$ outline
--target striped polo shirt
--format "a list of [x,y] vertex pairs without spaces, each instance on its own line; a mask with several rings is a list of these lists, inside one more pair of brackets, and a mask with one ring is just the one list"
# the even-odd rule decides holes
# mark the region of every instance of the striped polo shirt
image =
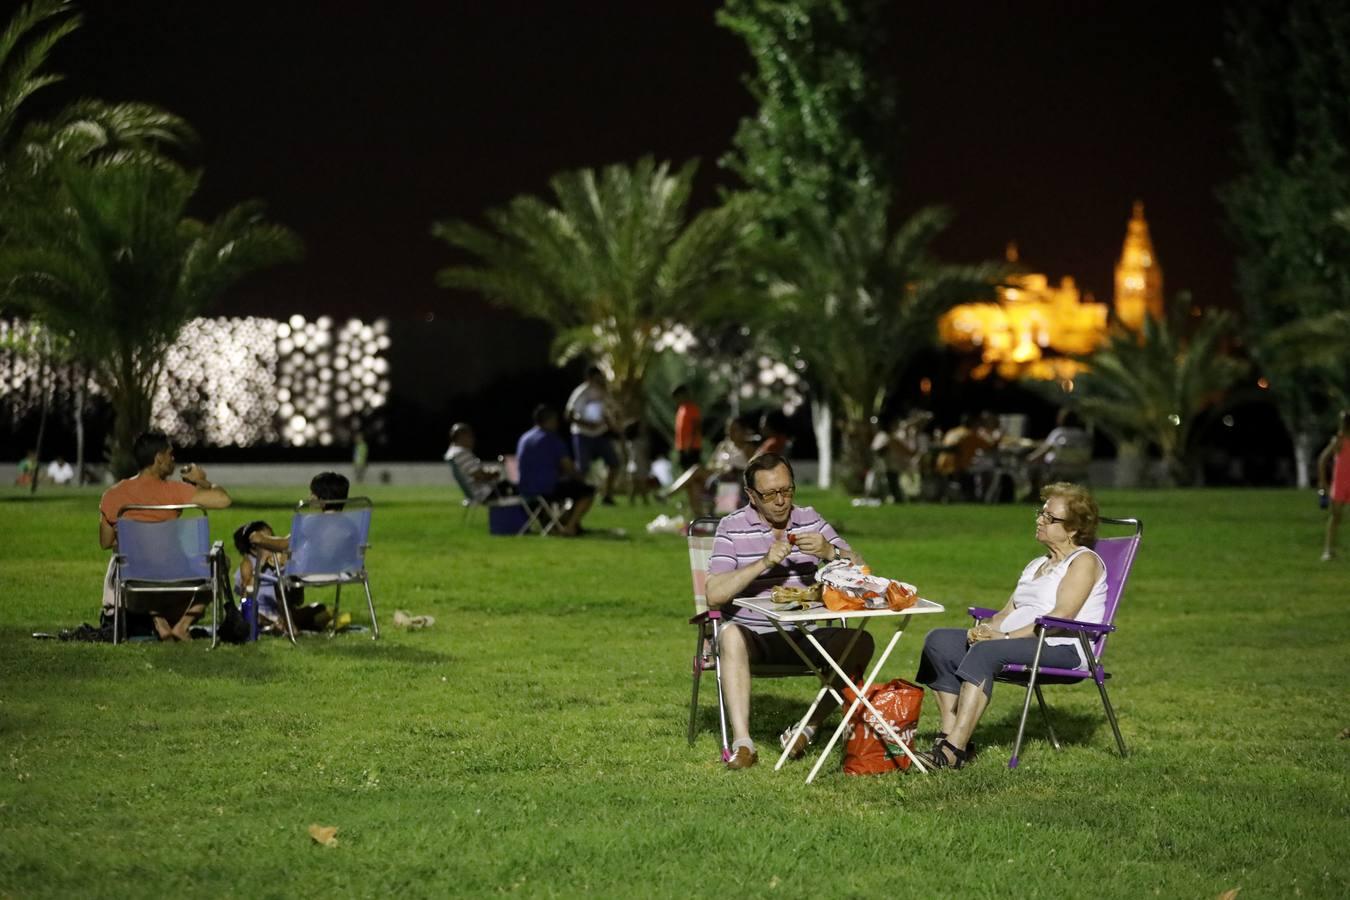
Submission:
[[[729,572],[754,564],[768,553],[774,541],[773,529],[752,506],[747,505],[722,519],[717,529],[707,571],[710,576]],[[767,596],[775,586],[804,587],[814,584],[814,575],[821,561],[812,555],[795,548],[782,562],[757,576],[745,592],[744,596]],[[791,511],[787,531],[794,533],[819,532],[832,544],[842,551],[850,551],[850,547],[812,507],[794,507]],[[769,619],[760,612],[728,606],[725,615],[737,624],[758,632],[771,632],[775,630]]]

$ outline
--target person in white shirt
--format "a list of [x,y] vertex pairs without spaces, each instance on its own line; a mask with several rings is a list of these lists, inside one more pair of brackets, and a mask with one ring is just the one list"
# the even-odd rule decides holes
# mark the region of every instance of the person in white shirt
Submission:
[[74,467],[62,457],[58,456],[47,466],[46,476],[49,481],[56,485],[68,485],[74,480],[75,474]]
[[[1093,550],[1099,523],[1098,506],[1086,488],[1061,481],[1043,488],[1044,505],[1036,516],[1036,538],[1048,551],[1026,565],[1007,604],[996,615],[969,629],[952,628],[934,629],[926,638],[916,680],[932,688],[942,722],[930,759],[936,767],[961,768],[971,754],[970,736],[990,701],[994,677],[1006,664],[1031,665],[1036,650],[1035,619],[1046,616],[1096,623],[1104,621],[1107,591],[1105,564]],[[1074,636],[1047,636],[1040,660],[1042,665],[1055,668],[1086,668],[1087,663]]]
[[443,458],[451,466],[457,482],[474,503],[484,503],[491,499],[509,496],[515,493],[515,486],[504,478],[501,468],[494,464],[484,464],[474,451],[476,436],[471,426],[462,422],[453,424],[450,433],[450,445]]
[[576,469],[581,478],[585,479],[595,458],[603,459],[607,469],[601,503],[612,506],[615,480],[620,469],[620,463],[610,435],[615,431],[609,406],[610,400],[605,375],[598,366],[592,365],[587,369],[586,378],[571,394],[564,409],[564,416],[570,424]]

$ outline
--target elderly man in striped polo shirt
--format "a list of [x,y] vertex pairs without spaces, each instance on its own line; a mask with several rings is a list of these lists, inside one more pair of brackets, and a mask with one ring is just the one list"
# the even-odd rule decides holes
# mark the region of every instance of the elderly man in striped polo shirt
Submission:
[[[844,558],[861,565],[862,559],[813,508],[793,506],[794,476],[789,461],[775,453],[763,453],[750,460],[743,477],[750,504],[723,519],[717,529],[706,588],[709,606],[725,611],[720,643],[723,690],[733,738],[728,769],[743,769],[757,764],[757,747],[749,735],[750,663],[795,664],[801,660],[788,641],[763,614],[731,605],[734,598],[768,595],[775,586],[804,586],[811,583],[819,563]],[[859,633],[850,653],[841,657],[856,632],[845,628],[818,628],[812,633],[849,674],[864,670],[875,648],[870,633]],[[822,721],[838,705],[827,695],[788,754],[793,759],[801,757]],[[803,651],[819,663],[819,654],[804,639],[793,636]],[[791,733],[790,727],[779,740],[785,745]]]

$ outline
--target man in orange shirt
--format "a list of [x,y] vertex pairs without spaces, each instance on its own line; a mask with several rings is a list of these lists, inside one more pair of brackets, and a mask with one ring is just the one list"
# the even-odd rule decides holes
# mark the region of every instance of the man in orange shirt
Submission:
[[688,385],[682,384],[673,389],[672,397],[677,405],[675,416],[675,449],[677,453],[679,470],[683,471],[701,463],[701,410],[692,398]]
[[[137,437],[133,445],[133,457],[140,470],[136,476],[118,482],[105,492],[100,502],[99,543],[103,549],[115,549],[117,545],[116,523],[121,507],[135,504],[158,505],[196,504],[208,509],[223,509],[230,506],[232,500],[225,489],[210,482],[202,468],[194,464],[184,467],[181,483],[166,481],[175,472],[174,450],[166,435],[156,432],[147,432]],[[157,594],[156,608],[152,612],[156,630],[161,640],[190,640],[189,628],[204,611],[204,605],[196,601],[194,592]],[[165,521],[179,516],[179,511],[159,510],[130,510],[125,518],[148,522]],[[170,617],[176,622],[171,627]]]

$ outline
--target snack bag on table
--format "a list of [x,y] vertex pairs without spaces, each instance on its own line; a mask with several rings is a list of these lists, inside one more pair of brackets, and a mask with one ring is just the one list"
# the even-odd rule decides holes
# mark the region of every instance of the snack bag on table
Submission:
[[815,577],[822,589],[822,600],[828,610],[843,611],[874,609],[904,610],[914,605],[918,599],[917,590],[913,585],[895,580],[873,575],[867,567],[858,567],[844,559],[828,564],[817,570]]

